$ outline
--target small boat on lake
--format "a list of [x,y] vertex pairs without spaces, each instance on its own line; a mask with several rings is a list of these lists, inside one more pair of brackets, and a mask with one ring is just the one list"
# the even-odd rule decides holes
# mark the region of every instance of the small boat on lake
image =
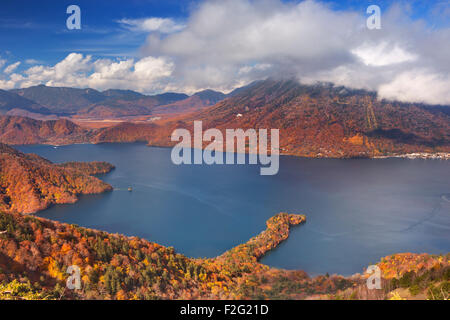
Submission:
[[132,187],[128,187],[128,191],[131,192],[132,192]]

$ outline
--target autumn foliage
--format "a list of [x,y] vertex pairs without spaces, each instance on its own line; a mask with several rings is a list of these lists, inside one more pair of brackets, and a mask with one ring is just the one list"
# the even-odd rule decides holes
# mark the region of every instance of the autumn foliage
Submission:
[[[213,259],[193,259],[177,253],[172,249],[135,237],[128,237],[13,213],[0,213],[0,299],[311,299],[382,299],[391,297],[391,291],[405,288],[414,292],[428,292],[431,298],[443,299],[448,292],[450,256],[437,256],[409,254],[400,254],[385,258],[378,264],[383,272],[384,289],[368,292],[365,286],[366,276],[357,274],[351,277],[344,277],[336,275],[324,275],[311,278],[304,271],[270,268],[258,262],[259,258],[287,238],[291,226],[305,222],[305,216],[280,213],[267,221],[267,229],[244,244],[238,246]],[[82,286],[81,290],[68,290],[64,284],[69,276],[66,272],[70,265],[76,265],[80,268]]]
[[0,210],[8,212],[33,213],[46,208],[53,204],[72,203],[78,200],[78,195],[99,193],[112,190],[112,187],[95,177],[91,176],[93,174],[105,173],[113,169],[112,165],[100,162],[88,163],[69,163],[58,165],[36,155],[24,154],[4,144],[0,144]]
[[[224,134],[226,129],[280,129],[280,153],[305,157],[328,158],[370,157],[394,155],[418,152],[434,153],[441,152],[450,153],[450,115],[447,107],[379,100],[374,92],[334,86],[330,84],[302,85],[294,80],[276,81],[271,79],[256,82],[240,90],[235,94],[209,107],[203,106],[196,109],[192,106],[175,115],[164,114],[168,110],[161,110],[163,120],[147,123],[122,123],[98,129],[84,129],[66,119],[55,121],[41,121],[18,117],[0,117],[0,142],[12,144],[88,142],[94,143],[111,142],[129,142],[144,141],[153,146],[170,146],[174,145],[170,138],[174,128],[184,128],[192,131],[194,120],[203,120],[203,129],[217,128]],[[102,119],[114,116],[106,114]]]

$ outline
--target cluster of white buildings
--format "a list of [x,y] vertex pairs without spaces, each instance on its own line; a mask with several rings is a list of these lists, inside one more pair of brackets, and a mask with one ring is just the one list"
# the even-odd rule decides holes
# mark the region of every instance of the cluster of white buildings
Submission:
[[414,159],[435,159],[446,160],[450,160],[450,153],[411,153],[407,154],[392,156],[393,157],[403,158]]

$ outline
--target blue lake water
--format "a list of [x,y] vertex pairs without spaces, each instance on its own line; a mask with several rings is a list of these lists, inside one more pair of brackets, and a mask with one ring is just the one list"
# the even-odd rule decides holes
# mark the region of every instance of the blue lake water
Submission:
[[[279,174],[272,176],[260,176],[257,165],[173,165],[170,159],[170,149],[149,147],[137,143],[132,144],[71,145],[55,148],[51,146],[19,146],[20,151],[38,154],[54,162],[77,161],[108,161],[116,166],[116,170],[100,177],[116,189],[110,193],[82,197],[76,204],[55,206],[38,214],[50,219],[132,236],[138,236],[168,246],[173,246],[177,251],[192,257],[213,257],[247,240],[262,231],[268,218],[281,211],[306,214],[308,223],[293,229],[288,240],[263,258],[262,262],[271,266],[292,269],[302,269],[313,275],[327,272],[347,275],[362,271],[367,265],[379,261],[381,257],[400,252],[446,253],[450,251],[450,162],[435,160],[386,159],[366,160],[305,159],[293,157],[281,157]],[[129,186],[133,188],[132,192],[126,191]]]

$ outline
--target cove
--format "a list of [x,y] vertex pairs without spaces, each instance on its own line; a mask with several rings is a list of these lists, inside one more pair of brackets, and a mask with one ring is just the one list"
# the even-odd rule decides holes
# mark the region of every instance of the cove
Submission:
[[[171,149],[149,147],[141,143],[125,144],[73,145],[56,147],[44,145],[18,146],[19,151],[38,154],[54,162],[77,161],[108,161],[116,166],[115,171],[100,177],[115,188],[114,192],[98,195],[81,197],[77,203],[69,205],[58,205],[37,214],[49,219],[131,236],[138,236],[166,246],[173,246],[179,252],[192,257],[212,257],[248,240],[265,229],[265,220],[279,212],[299,213],[307,215],[307,223],[292,229],[290,238],[260,261],[274,267],[304,270],[312,275],[327,273],[352,274],[390,254],[402,252],[446,253],[450,251],[450,163],[440,160],[381,159],[308,159],[285,156],[280,157],[279,173],[272,176],[260,176],[258,166],[246,165],[174,165],[171,160]],[[134,192],[127,192],[130,185]]]

